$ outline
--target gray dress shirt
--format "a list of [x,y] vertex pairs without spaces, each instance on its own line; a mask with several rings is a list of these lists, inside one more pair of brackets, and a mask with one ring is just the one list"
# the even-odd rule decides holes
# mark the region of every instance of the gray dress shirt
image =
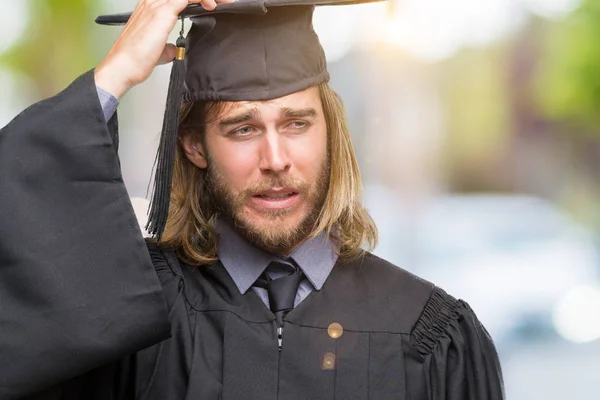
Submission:
[[114,114],[119,104],[119,100],[107,91],[98,86],[96,86],[97,91],[100,102],[104,115],[105,121],[109,121]]
[[[269,307],[268,293],[265,289],[252,286],[255,282],[272,261],[290,263],[290,259],[301,268],[306,278],[301,282],[296,294],[294,307],[296,306],[314,290],[320,291],[337,260],[336,247],[331,239],[325,234],[321,234],[304,242],[288,256],[280,256],[271,254],[254,246],[237,234],[230,224],[219,218],[215,226],[218,236],[218,257],[233,280],[241,294],[245,294],[250,288],[259,296],[265,305]],[[271,278],[277,278],[279,274],[275,272],[270,274]]]

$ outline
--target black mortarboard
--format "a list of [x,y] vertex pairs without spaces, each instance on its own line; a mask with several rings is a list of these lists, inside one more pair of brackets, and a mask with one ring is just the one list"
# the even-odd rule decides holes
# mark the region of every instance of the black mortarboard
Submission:
[[[180,15],[181,19],[190,18],[193,24],[185,40],[183,36],[183,29],[177,42],[178,52],[172,71],[162,132],[156,160],[156,172],[147,229],[159,241],[165,226],[168,214],[172,173],[177,140],[179,109],[182,102],[203,101],[218,101],[267,100],[284,96],[329,80],[324,52],[312,25],[314,5],[342,5],[372,2],[381,0],[239,0],[237,3],[219,3],[214,11],[207,11],[199,5],[190,5]],[[107,25],[121,25],[127,22],[131,13],[99,16],[95,22]]]

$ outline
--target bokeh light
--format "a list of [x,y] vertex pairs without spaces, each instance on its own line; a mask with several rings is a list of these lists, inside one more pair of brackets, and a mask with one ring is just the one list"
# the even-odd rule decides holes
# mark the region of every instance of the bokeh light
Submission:
[[585,285],[570,290],[556,305],[553,315],[554,324],[558,333],[566,339],[576,343],[585,343],[600,339],[600,285]]
[[324,355],[322,362],[321,369],[324,370],[334,370],[336,367],[336,358],[335,354],[329,352]]
[[22,1],[6,1],[2,3],[0,14],[0,54],[12,47],[22,36],[26,34],[26,29],[28,25],[29,17],[29,2],[21,0]]

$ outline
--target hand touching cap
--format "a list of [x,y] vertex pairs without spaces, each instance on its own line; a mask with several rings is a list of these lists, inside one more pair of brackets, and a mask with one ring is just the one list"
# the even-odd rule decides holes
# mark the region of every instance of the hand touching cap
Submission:
[[156,65],[169,62],[174,59],[176,50],[174,44],[167,44],[168,37],[178,20],[178,15],[189,4],[201,4],[206,10],[214,10],[218,3],[234,2],[231,0],[140,0],[137,5],[128,22],[105,58],[95,70],[96,85],[102,88],[118,98],[122,97],[127,90],[145,80],[151,73]]

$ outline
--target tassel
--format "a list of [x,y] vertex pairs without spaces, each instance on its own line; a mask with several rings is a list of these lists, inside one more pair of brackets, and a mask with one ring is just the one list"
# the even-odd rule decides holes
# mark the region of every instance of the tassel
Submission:
[[176,42],[177,50],[176,57],[173,62],[160,141],[154,164],[155,173],[154,178],[154,184],[148,220],[146,227],[147,232],[156,240],[160,241],[166,225],[169,210],[171,185],[178,134],[179,114],[183,94],[186,71],[185,56],[186,41],[184,37],[184,27],[182,18],[180,35]]

